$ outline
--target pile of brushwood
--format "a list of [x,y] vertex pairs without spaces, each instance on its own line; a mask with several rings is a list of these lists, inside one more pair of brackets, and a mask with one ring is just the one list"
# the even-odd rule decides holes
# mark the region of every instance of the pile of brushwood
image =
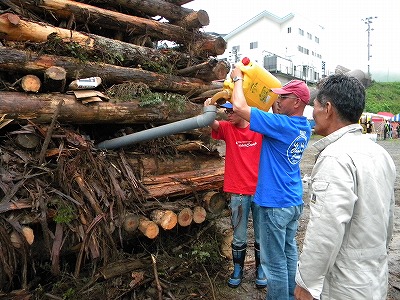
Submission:
[[[224,160],[219,150],[221,146],[210,139],[210,129],[205,127],[143,140],[121,147],[107,149],[96,147],[99,143],[192,118],[202,113],[204,100],[222,89],[221,82],[229,72],[229,66],[215,57],[225,51],[225,41],[220,37],[204,33],[201,29],[209,23],[206,11],[193,11],[180,6],[189,1],[167,0],[128,1],[88,0],[3,0],[0,4],[0,284],[0,296],[16,299],[147,299],[184,299],[210,296],[212,285],[207,273],[218,270],[222,257],[219,251],[219,232],[214,225],[226,210],[226,195],[221,192],[224,170]],[[194,289],[179,283],[184,279],[197,283]]]

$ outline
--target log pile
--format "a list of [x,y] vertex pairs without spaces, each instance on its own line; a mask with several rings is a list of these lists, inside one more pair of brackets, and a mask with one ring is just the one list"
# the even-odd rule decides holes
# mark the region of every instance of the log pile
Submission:
[[[35,259],[50,260],[52,275],[60,275],[61,261],[66,253],[75,253],[73,272],[77,278],[86,264],[95,261],[100,265],[102,275],[115,272],[110,266],[120,258],[118,254],[132,238],[156,239],[163,232],[167,233],[198,224],[206,224],[209,218],[220,214],[225,205],[225,197],[221,192],[225,164],[217,149],[217,144],[210,139],[210,128],[201,128],[136,144],[123,149],[101,150],[95,147],[101,141],[196,116],[202,112],[203,101],[221,89],[221,82],[229,72],[228,64],[215,58],[225,51],[226,44],[223,38],[204,33],[201,28],[209,23],[207,12],[190,10],[179,5],[190,1],[168,0],[145,0],[139,1],[117,0],[3,0],[0,4],[0,209],[1,234],[0,291],[29,287]],[[85,78],[98,78],[99,84],[89,89],[81,89],[76,83]],[[137,260],[129,270],[141,267]]]

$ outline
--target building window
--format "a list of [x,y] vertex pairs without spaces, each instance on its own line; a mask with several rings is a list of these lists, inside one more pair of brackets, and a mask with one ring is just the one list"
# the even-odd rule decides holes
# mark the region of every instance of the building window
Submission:
[[240,59],[241,54],[240,53],[240,46],[238,45],[239,46],[234,46],[233,45],[232,50],[229,54],[229,60],[234,62],[232,63],[234,63],[238,62]]
[[299,45],[298,47],[298,51],[307,55],[309,55],[309,49],[303,47]]
[[275,72],[278,71],[277,66],[277,56],[275,55],[271,56],[265,56],[264,59],[264,68],[271,72]]
[[307,38],[311,40],[312,40],[312,34],[311,34],[307,32]]
[[288,33],[291,33],[291,27],[288,27],[287,30]]
[[319,44],[319,38],[315,36],[315,42]]
[[299,45],[298,47],[298,51],[302,53],[303,53],[303,49],[305,49],[303,47]]
[[254,49],[258,48],[258,42],[251,42],[250,45],[250,49]]
[[299,30],[299,34],[302,36],[304,36],[304,29],[303,31],[300,27]]

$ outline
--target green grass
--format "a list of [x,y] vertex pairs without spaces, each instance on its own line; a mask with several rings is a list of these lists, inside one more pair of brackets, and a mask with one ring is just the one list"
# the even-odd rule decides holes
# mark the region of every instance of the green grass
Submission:
[[384,111],[386,112],[390,112],[394,114],[400,113],[400,82],[373,82],[371,86],[366,89],[366,104],[365,111],[368,112],[375,113]]

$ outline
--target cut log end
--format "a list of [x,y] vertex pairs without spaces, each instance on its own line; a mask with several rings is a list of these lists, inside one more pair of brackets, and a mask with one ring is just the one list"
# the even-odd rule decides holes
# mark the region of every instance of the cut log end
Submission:
[[141,218],[140,220],[139,229],[145,236],[151,239],[153,239],[157,237],[159,233],[159,229],[158,225],[154,222],[145,218]]
[[221,214],[224,209],[226,205],[226,201],[223,193],[215,192],[208,192],[204,195],[203,199],[205,203],[205,208],[206,208],[208,212],[215,214]]
[[199,224],[204,222],[207,214],[205,209],[204,208],[200,206],[195,206],[193,210],[193,219],[194,223]]
[[178,224],[183,227],[189,226],[192,223],[193,219],[193,211],[189,208],[183,208],[178,215]]
[[36,93],[40,90],[41,86],[41,80],[35,75],[25,75],[25,76],[21,78],[21,85],[22,89],[26,92],[32,92]]
[[160,210],[153,210],[151,214],[151,218],[156,224],[160,226],[165,230],[169,230],[175,227],[177,223],[178,219],[177,215],[172,211],[170,210],[164,210],[166,211]]
[[123,224],[123,228],[126,232],[130,233],[136,231],[139,226],[140,221],[138,215],[134,214],[127,214],[125,218]]
[[27,150],[32,150],[39,146],[40,140],[40,138],[36,135],[32,133],[19,133],[15,138],[15,142],[21,147]]

